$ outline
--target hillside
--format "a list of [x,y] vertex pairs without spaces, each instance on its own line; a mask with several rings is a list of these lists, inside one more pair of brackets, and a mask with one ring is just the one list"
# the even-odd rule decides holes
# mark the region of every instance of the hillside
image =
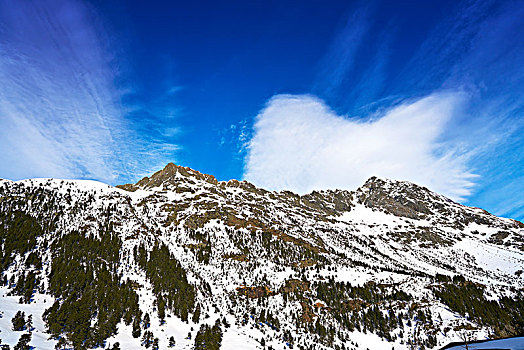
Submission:
[[[463,206],[416,184],[372,177],[355,191],[337,190],[317,191],[301,196],[288,191],[270,192],[243,181],[218,182],[213,176],[169,163],[164,169],[136,183],[113,187],[98,182],[81,180],[33,179],[18,181],[0,180],[0,339],[11,346],[25,342],[39,349],[67,348],[176,349],[418,349],[437,348],[466,335],[478,339],[524,334],[524,225],[517,221],[494,216],[481,209]],[[13,330],[13,318],[18,311],[26,313],[18,317],[19,331]]]

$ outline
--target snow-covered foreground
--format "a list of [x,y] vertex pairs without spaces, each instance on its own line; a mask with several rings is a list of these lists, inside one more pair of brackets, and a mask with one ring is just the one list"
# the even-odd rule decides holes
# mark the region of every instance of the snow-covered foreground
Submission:
[[32,338],[29,344],[37,349],[45,350],[54,348],[56,341],[49,340],[49,336],[45,331],[45,326],[41,316],[45,310],[53,304],[54,299],[46,295],[38,294],[34,295],[34,301],[29,304],[19,304],[20,297],[14,296],[7,296],[7,287],[0,287],[0,338],[3,344],[7,344],[12,347],[16,345],[21,335],[28,332],[30,330],[20,331],[12,331],[12,319],[18,311],[24,311],[27,318],[30,314],[32,317],[34,330],[32,330]]
[[[474,350],[502,349],[507,350],[524,350],[524,337],[519,337],[515,338],[496,340],[473,344],[469,344],[468,347],[469,349]],[[465,349],[465,345],[461,345],[453,347],[447,349],[449,350],[461,350]]]

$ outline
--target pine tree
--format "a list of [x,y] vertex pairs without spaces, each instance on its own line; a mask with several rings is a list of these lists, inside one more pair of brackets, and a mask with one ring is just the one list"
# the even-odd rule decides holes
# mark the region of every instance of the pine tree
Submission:
[[26,326],[25,316],[25,312],[19,310],[12,319],[12,329],[15,331],[21,331],[25,330]]
[[141,334],[141,332],[140,321],[136,316],[133,322],[132,336],[135,338],[139,338]]
[[146,313],[143,320],[143,325],[144,329],[148,329],[150,326],[150,317],[148,313]]
[[163,297],[161,296],[160,295],[157,299],[158,312],[158,316],[160,320],[161,323],[164,323],[166,314],[165,313],[166,303]]
[[159,339],[157,338],[156,337],[153,341],[152,350],[159,350]]
[[175,346],[176,344],[176,342],[173,336],[172,335],[169,339],[169,347],[171,348]]
[[200,305],[197,305],[193,314],[192,319],[193,323],[194,323],[198,324],[199,322],[201,311]]
[[29,346],[29,342],[31,341],[31,335],[30,333],[26,333],[21,336],[17,344],[15,345],[14,350],[29,350],[32,348]]
[[149,348],[153,343],[153,333],[150,331],[145,331],[142,340],[142,344],[145,348]]
[[34,328],[33,329],[33,324],[32,315],[31,313],[28,317],[26,324],[27,328],[29,332],[32,332]]

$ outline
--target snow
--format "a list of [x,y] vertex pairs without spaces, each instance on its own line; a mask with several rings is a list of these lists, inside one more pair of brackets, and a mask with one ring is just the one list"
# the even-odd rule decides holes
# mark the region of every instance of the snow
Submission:
[[330,218],[340,221],[351,224],[377,224],[396,225],[403,222],[402,218],[393,215],[387,214],[381,211],[372,209],[358,203],[355,207],[339,216]]
[[464,251],[474,256],[477,264],[482,267],[489,270],[499,270],[509,274],[513,274],[524,267],[524,254],[501,248],[495,245],[483,242],[469,238],[465,238],[454,245],[454,249]]
[[34,186],[47,187],[47,188],[59,190],[62,194],[66,193],[66,188],[74,188],[81,191],[108,191],[116,190],[116,188],[104,183],[98,181],[92,180],[69,180],[65,179],[43,178],[32,178],[34,179],[29,179],[14,181],[14,183],[22,184],[28,186]]
[[[473,350],[482,349],[487,349],[485,350],[491,349],[520,350],[524,350],[524,337],[519,337],[515,338],[511,338],[507,339],[496,340],[474,344],[468,344],[469,349]],[[464,349],[464,346],[461,345],[459,346],[452,347],[447,350],[455,350]]]
[[[450,217],[446,223],[441,217],[415,220],[397,216],[353,202],[350,211],[319,220],[323,214],[310,209],[294,205],[294,200],[276,192],[252,193],[240,187],[217,186],[194,178],[183,184],[193,192],[176,193],[166,185],[130,192],[95,181],[84,180],[35,179],[16,181],[0,180],[0,185],[7,187],[17,185],[44,188],[63,196],[71,196],[73,205],[94,194],[86,208],[73,213],[72,205],[64,204],[65,218],[58,223],[60,233],[84,228],[95,235],[105,208],[111,204],[117,208],[120,225],[115,228],[123,240],[120,271],[124,280],[130,279],[142,286],[137,290],[141,311],[150,315],[152,332],[158,337],[161,349],[167,348],[169,338],[173,336],[177,344],[175,349],[192,349],[198,328],[204,323],[213,325],[218,318],[227,317],[230,327],[223,327],[223,349],[263,349],[259,342],[262,337],[275,349],[288,349],[280,333],[266,325],[257,325],[252,318],[246,325],[240,325],[240,319],[257,300],[246,300],[246,306],[232,307],[230,297],[242,283],[251,286],[266,283],[271,290],[278,290],[289,279],[302,277],[291,261],[288,266],[271,261],[255,238],[261,231],[253,233],[247,228],[234,228],[236,236],[249,241],[249,263],[222,258],[224,254],[243,253],[231,236],[232,227],[217,219],[207,222],[202,229],[212,240],[213,251],[209,264],[199,263],[186,244],[199,243],[188,236],[182,223],[165,227],[165,220],[170,213],[163,209],[163,205],[183,202],[191,205],[177,213],[183,219],[202,212],[197,205],[212,201],[219,210],[233,210],[237,219],[266,219],[265,225],[318,246],[320,241],[329,253],[320,255],[330,263],[305,269],[306,279],[325,281],[330,278],[360,286],[370,281],[395,285],[413,296],[416,302],[431,310],[434,320],[439,314],[441,329],[464,319],[434,299],[428,287],[432,279],[412,276],[412,272],[440,273],[448,275],[460,274],[486,284],[495,298],[503,286],[518,287],[524,285],[513,273],[524,267],[524,255],[513,246],[508,247],[491,244],[486,240],[511,220],[497,219],[493,227],[471,223],[463,230],[449,225],[458,209],[486,216],[480,209],[463,207],[436,194],[424,194],[425,198],[450,207]],[[155,241],[163,242],[187,271],[188,281],[198,286],[205,282],[211,285],[212,295],[197,294],[203,310],[199,324],[187,323],[174,316],[168,317],[162,325],[158,318],[151,284],[130,256],[130,252],[139,243],[151,248]],[[0,290],[0,339],[13,346],[23,332],[11,332],[11,319],[18,309],[32,314],[35,327],[31,344],[38,349],[52,349],[57,341],[49,340],[41,317],[44,310],[52,305],[53,299],[39,294],[31,305],[18,304],[19,297],[6,296],[7,289],[3,286]],[[278,313],[282,326],[291,327],[294,337],[307,345],[315,341],[284,321],[293,313],[300,312],[300,303],[284,301],[281,294],[267,299],[267,308]],[[374,334],[356,332],[348,333],[350,341],[358,343],[358,349],[408,349],[407,345],[399,342],[389,343]],[[141,338],[135,339],[131,334],[132,327],[120,323],[117,334],[107,340],[108,347],[118,341],[122,349],[140,348]],[[429,230],[446,242],[436,244],[429,239],[413,239],[415,233]],[[455,331],[445,335],[439,333],[439,344],[458,339]],[[399,196],[397,183],[386,179],[386,189]],[[7,275],[16,274],[23,260],[20,256]],[[415,332],[415,326],[403,329],[406,336]],[[261,217],[257,207],[264,207],[267,217]],[[182,174],[176,173],[176,180],[186,181]],[[93,228],[86,224],[87,218],[93,218]],[[38,241],[57,239],[52,234]],[[485,334],[485,329],[480,329],[478,336]],[[393,233],[406,234],[396,238]],[[401,186],[413,186],[400,181]],[[268,282],[260,282],[265,275]],[[342,253],[338,257],[330,252]],[[189,332],[193,339],[186,339]],[[354,263],[363,262],[366,267]]]
[[55,340],[49,340],[49,335],[46,331],[42,315],[47,308],[51,307],[54,302],[53,298],[49,296],[40,294],[35,294],[33,303],[27,304],[18,304],[20,297],[16,296],[7,296],[7,287],[0,287],[0,316],[0,338],[3,344],[7,344],[13,347],[18,341],[21,335],[27,333],[27,331],[12,331],[12,319],[19,310],[25,312],[27,321],[28,316],[32,315],[34,331],[32,333],[32,337],[29,345],[33,346],[40,350],[54,349],[56,342]]

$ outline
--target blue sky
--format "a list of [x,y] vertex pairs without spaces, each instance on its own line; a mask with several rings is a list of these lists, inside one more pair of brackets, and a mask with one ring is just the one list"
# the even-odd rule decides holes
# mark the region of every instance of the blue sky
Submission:
[[302,193],[321,188],[356,188],[372,175],[416,182],[468,205],[481,207],[500,215],[524,219],[524,67],[524,5],[521,1],[306,1],[158,2],[57,0],[18,2],[0,0],[0,177],[12,179],[35,177],[91,178],[113,184],[133,182],[172,161],[216,176],[220,181],[238,177],[271,189],[290,189]]

